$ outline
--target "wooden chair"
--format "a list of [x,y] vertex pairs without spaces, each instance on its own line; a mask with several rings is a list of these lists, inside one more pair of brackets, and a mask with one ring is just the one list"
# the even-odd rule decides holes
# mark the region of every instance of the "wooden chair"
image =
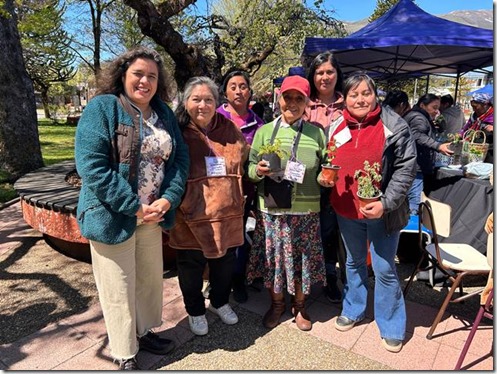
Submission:
[[[489,275],[487,284],[481,296],[481,305],[474,321],[469,335],[462,350],[454,370],[460,370],[465,357],[467,353],[478,328],[483,317],[493,320],[493,277],[492,272]],[[487,242],[487,262],[493,271],[493,233],[490,233]]]
[[[422,264],[426,258],[429,264],[429,266],[423,270],[437,268],[448,277],[452,284],[427,335],[427,339],[431,339],[436,327],[441,320],[449,302],[456,303],[480,294],[483,288],[464,295],[462,281],[466,276],[482,275],[484,276],[489,274],[491,270],[487,262],[486,256],[481,253],[470,245],[461,243],[439,243],[438,236],[446,237],[450,237],[451,208],[449,205],[427,198],[420,203],[418,233],[420,250],[422,251],[422,255],[407,284],[404,290],[404,296],[406,296],[414,277],[421,269]],[[432,234],[432,242],[427,244],[425,248],[423,241],[425,237],[423,226],[427,228]],[[454,293],[458,287],[460,292],[458,297],[453,298]]]

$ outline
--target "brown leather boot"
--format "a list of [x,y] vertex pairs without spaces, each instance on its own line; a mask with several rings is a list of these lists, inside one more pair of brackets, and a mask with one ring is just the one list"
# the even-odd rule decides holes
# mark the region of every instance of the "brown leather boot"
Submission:
[[295,290],[296,288],[296,295],[291,297],[292,303],[292,313],[295,318],[295,322],[298,328],[303,331],[308,331],[312,329],[312,324],[310,318],[305,310],[305,295],[302,291],[301,285],[296,285]]
[[263,325],[267,328],[271,329],[275,327],[279,324],[281,317],[285,311],[285,300],[283,292],[281,293],[274,293],[273,288],[268,289],[271,297],[271,307],[266,313],[263,318]]

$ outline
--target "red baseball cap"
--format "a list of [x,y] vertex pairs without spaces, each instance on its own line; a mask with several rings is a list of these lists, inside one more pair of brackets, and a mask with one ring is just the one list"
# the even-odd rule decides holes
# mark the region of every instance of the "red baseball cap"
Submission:
[[289,90],[296,90],[303,94],[304,96],[309,97],[310,93],[310,86],[308,80],[298,75],[288,76],[283,80],[280,90],[280,95]]

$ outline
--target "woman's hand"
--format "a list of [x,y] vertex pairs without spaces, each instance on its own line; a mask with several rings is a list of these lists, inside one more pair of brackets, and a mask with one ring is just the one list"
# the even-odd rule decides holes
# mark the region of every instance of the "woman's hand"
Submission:
[[487,218],[485,225],[485,231],[489,234],[493,232],[493,211]]
[[329,181],[323,178],[322,179],[321,172],[318,177],[317,182],[322,186],[327,188],[331,188],[334,187],[335,183],[334,181]]
[[371,219],[380,218],[383,216],[384,210],[381,201],[376,201],[369,203],[363,207],[359,208],[359,210],[363,215],[366,218]]
[[452,143],[444,143],[440,145],[438,151],[439,152],[447,156],[449,156],[453,154],[455,152],[451,150],[450,151],[449,146]]
[[264,160],[260,160],[256,166],[256,172],[257,176],[262,177],[266,176],[271,174],[271,169],[267,166],[267,162]]
[[[168,207],[166,211],[162,209],[162,205],[158,203],[154,206],[155,202],[152,205],[142,204],[136,214],[137,217],[143,219],[143,223],[157,223],[163,221],[163,216],[169,208]],[[161,200],[168,201],[163,199]],[[170,208],[170,203],[169,206]]]
[[160,210],[163,216],[171,207],[171,203],[168,200],[164,198],[161,198],[156,200],[149,206],[156,208],[160,209]]

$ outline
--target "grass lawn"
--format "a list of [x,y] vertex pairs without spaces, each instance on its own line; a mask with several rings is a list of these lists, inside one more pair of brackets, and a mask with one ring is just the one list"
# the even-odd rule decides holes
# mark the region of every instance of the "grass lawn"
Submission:
[[[65,121],[55,123],[51,120],[42,119],[38,121],[38,128],[43,160],[46,166],[74,158],[74,141],[76,126],[72,125],[66,125]],[[4,203],[18,196],[13,187],[14,182],[8,173],[0,169],[0,204]]]

